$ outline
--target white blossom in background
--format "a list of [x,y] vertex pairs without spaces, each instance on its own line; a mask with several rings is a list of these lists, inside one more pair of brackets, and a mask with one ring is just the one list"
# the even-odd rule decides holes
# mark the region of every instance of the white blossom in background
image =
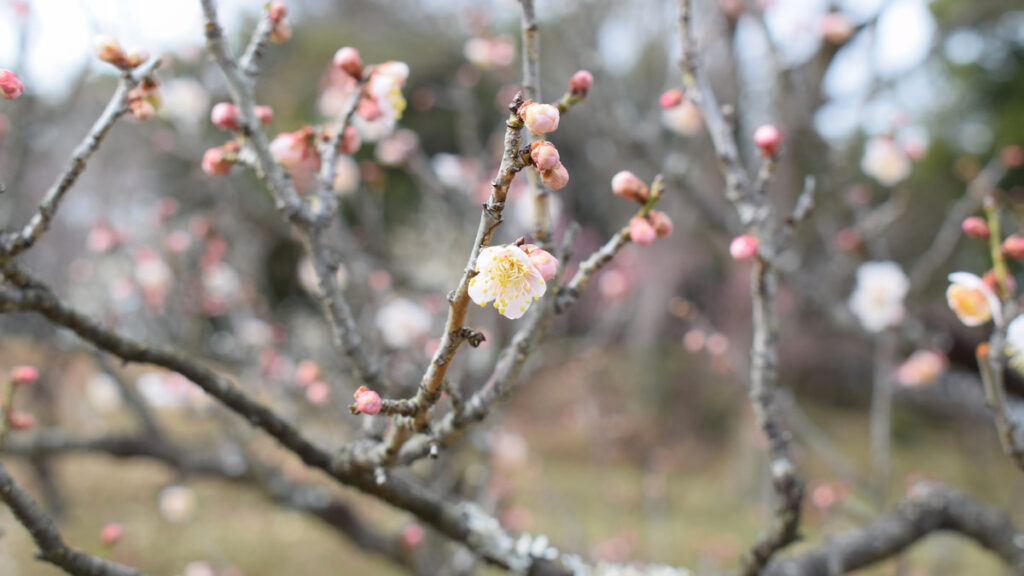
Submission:
[[202,561],[196,561],[187,564],[182,575],[183,576],[217,576],[217,572],[210,563]]
[[123,402],[121,392],[113,378],[109,375],[101,372],[96,372],[85,382],[85,391],[86,399],[90,406],[100,414],[107,414],[115,412],[122,406]]
[[1019,315],[1011,321],[1007,328],[1006,343],[1006,352],[1009,357],[1009,366],[1019,373],[1024,375],[1024,315]]
[[484,306],[493,301],[496,309],[503,315],[510,319],[520,318],[535,300],[543,296],[546,290],[546,285],[541,273],[522,249],[513,245],[487,247],[481,251],[477,259],[476,266],[477,275],[470,281],[468,292],[471,299],[478,304]]
[[158,508],[165,520],[172,523],[179,523],[184,522],[192,518],[197,508],[198,498],[194,491],[187,487],[175,485],[163,489],[158,495]]
[[503,68],[511,65],[515,62],[517,54],[517,43],[515,38],[507,35],[503,35],[493,38],[485,38],[477,37],[469,39],[464,45],[463,54],[468,61],[475,66],[482,69]]
[[912,169],[912,163],[910,158],[904,150],[889,138],[885,137],[877,137],[867,142],[861,164],[862,171],[885,186],[894,186],[909,177]]
[[358,164],[351,156],[345,155],[338,155],[335,165],[335,177],[333,183],[333,188],[336,193],[343,196],[350,195],[358,189],[361,179],[360,170]]
[[858,267],[856,285],[849,301],[849,307],[866,331],[876,333],[901,323],[905,317],[904,299],[909,289],[909,280],[898,264],[890,261],[867,262]]
[[394,298],[381,307],[376,316],[376,324],[384,341],[389,347],[397,349],[404,349],[420,341],[428,335],[432,326],[432,317],[424,308],[405,298]]
[[197,133],[207,117],[210,106],[210,95],[200,82],[194,78],[173,78],[161,84],[161,91],[162,101],[158,113],[169,121],[179,130],[189,133]]
[[997,296],[981,277],[967,272],[956,272],[950,274],[948,278],[951,283],[947,290],[946,295],[948,304],[961,322],[967,326],[978,326],[986,323],[994,318],[999,322],[1001,318],[1001,305]]
[[400,166],[406,163],[411,156],[419,148],[419,136],[414,132],[407,129],[400,129],[378,143],[375,149],[375,156],[379,164],[386,166]]

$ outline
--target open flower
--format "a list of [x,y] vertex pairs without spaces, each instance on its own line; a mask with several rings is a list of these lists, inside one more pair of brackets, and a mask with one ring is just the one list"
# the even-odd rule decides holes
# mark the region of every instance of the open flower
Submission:
[[1024,376],[1024,315],[1019,315],[1008,325],[1007,330],[1005,350],[1009,358],[1009,366]]
[[866,331],[876,333],[901,323],[905,315],[903,300],[909,289],[909,281],[899,265],[890,261],[868,262],[861,265],[858,270],[856,287],[849,300],[849,307]]
[[990,287],[977,275],[966,272],[956,272],[949,275],[948,279],[951,283],[946,293],[947,300],[950,307],[962,323],[968,326],[979,326],[994,318],[998,322],[1001,317],[1001,305],[999,299]]
[[869,141],[866,145],[864,155],[861,162],[861,167],[864,172],[885,186],[894,186],[909,177],[912,169],[911,161],[907,154],[889,138],[878,137]]
[[483,248],[476,261],[477,276],[470,280],[468,294],[473,301],[483,306],[492,301],[500,313],[510,319],[520,318],[534,301],[545,294],[546,286],[542,273],[527,254],[520,247],[513,245]]
[[359,112],[352,120],[363,139],[370,141],[378,141],[391,133],[402,116],[407,104],[401,91],[409,75],[409,66],[403,62],[391,61],[374,66],[370,79],[368,80]]

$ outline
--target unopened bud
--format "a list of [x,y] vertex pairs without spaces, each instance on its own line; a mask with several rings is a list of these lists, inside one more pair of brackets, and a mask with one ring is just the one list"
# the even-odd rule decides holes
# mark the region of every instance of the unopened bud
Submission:
[[763,156],[767,158],[774,158],[778,153],[781,146],[781,134],[777,127],[769,124],[759,127],[755,132],[753,136],[754,143],[760,149]]
[[673,90],[669,90],[663,93],[660,98],[660,104],[663,109],[667,109],[675,107],[681,104],[684,96],[682,91],[674,88]]
[[658,237],[663,238],[669,236],[673,231],[673,223],[670,217],[662,211],[651,210],[649,214],[649,219]]
[[264,125],[268,125],[273,122],[274,116],[273,110],[270,106],[260,105],[255,107],[255,113],[260,123]]
[[279,23],[287,16],[287,7],[283,1],[274,1],[269,4],[268,11],[269,18],[275,23]]
[[235,163],[225,154],[222,148],[210,148],[204,155],[201,165],[203,172],[209,175],[214,176],[227,175]]
[[569,84],[571,93],[575,95],[585,95],[589,90],[592,87],[594,79],[592,74],[586,70],[578,70],[571,78]]
[[962,224],[962,231],[968,236],[977,239],[986,239],[990,236],[990,231],[987,223],[982,217],[973,216],[965,219]]
[[9,70],[0,69],[0,97],[9,100],[14,100],[21,96],[24,91],[24,85],[16,74]]
[[362,385],[354,394],[355,404],[350,407],[351,411],[355,414],[363,413],[369,415],[374,415],[380,412],[382,405],[381,399],[377,392],[371,390]]
[[235,131],[239,130],[240,126],[238,121],[240,114],[239,110],[234,104],[226,102],[222,102],[215,105],[211,111],[211,120],[215,126],[222,129]]
[[527,128],[535,134],[544,134],[552,132],[558,129],[560,115],[558,109],[554,106],[547,104],[528,103],[520,110],[520,114]]
[[363,74],[363,65],[360,54],[357,49],[350,47],[343,47],[336,52],[332,61],[336,67],[356,79],[361,79]]
[[565,187],[569,180],[569,174],[564,165],[559,162],[552,169],[542,171],[541,175],[544,185],[553,190],[559,190]]
[[116,545],[123,538],[123,529],[121,525],[116,523],[110,523],[103,527],[100,534],[100,542],[105,547],[110,548]]
[[530,155],[533,162],[538,170],[549,170],[555,167],[560,161],[560,156],[556,147],[549,141],[542,140],[536,142],[531,146]]
[[526,244],[521,249],[526,253],[545,281],[551,280],[555,276],[558,266],[558,260],[550,253],[532,244]]
[[1024,260],[1024,237],[1014,234],[1005,239],[1002,245],[1002,250],[1004,254],[1010,258],[1017,260]]
[[730,254],[733,259],[737,261],[749,261],[753,259],[757,256],[759,248],[759,241],[757,237],[750,235],[742,235],[733,239],[730,245]]
[[117,39],[109,35],[99,35],[94,40],[94,50],[97,57],[101,60],[119,67],[126,63],[126,56],[124,51]]
[[10,375],[10,380],[14,385],[21,386],[30,386],[36,383],[39,378],[39,370],[34,366],[26,365],[22,365],[11,368]]
[[629,233],[631,241],[639,245],[649,245],[653,243],[657,237],[657,232],[647,219],[640,216],[634,216],[629,223]]
[[613,176],[611,183],[612,191],[616,195],[632,201],[643,203],[647,201],[649,197],[649,188],[642,180],[633,173],[629,171],[621,171]]

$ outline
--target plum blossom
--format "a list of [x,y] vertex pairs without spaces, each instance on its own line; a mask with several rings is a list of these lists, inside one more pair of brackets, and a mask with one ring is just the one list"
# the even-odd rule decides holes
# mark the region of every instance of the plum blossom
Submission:
[[405,298],[394,298],[379,309],[375,321],[384,341],[390,348],[399,349],[407,348],[424,338],[432,327],[432,316],[420,306]]
[[703,124],[700,112],[696,105],[689,100],[681,100],[678,104],[667,107],[664,106],[666,99],[663,95],[663,108],[661,115],[661,121],[663,126],[670,131],[682,136],[693,136],[701,131]]
[[166,521],[173,523],[180,523],[189,520],[194,514],[197,508],[198,500],[196,493],[188,487],[175,485],[165,488],[161,491],[158,497],[158,506],[161,514]]
[[894,186],[909,177],[912,167],[911,161],[903,149],[896,145],[890,138],[882,137],[877,137],[868,142],[865,148],[865,152],[861,162],[861,169],[884,186]]
[[868,262],[861,265],[857,272],[857,281],[856,286],[849,300],[849,307],[866,331],[876,333],[901,323],[905,315],[904,299],[909,289],[909,280],[898,264],[890,261]]
[[948,278],[951,283],[946,292],[947,302],[960,321],[967,326],[979,326],[994,318],[998,324],[1001,320],[1001,304],[994,291],[986,284],[982,278],[974,274],[966,272],[955,272],[950,274]]
[[0,97],[10,100],[16,99],[21,96],[24,91],[24,86],[22,82],[16,74],[9,70],[0,69]]
[[1006,341],[1005,349],[1009,359],[1009,366],[1019,373],[1024,375],[1024,315],[1020,315],[1010,322],[1007,328]]
[[483,248],[476,261],[476,276],[470,280],[468,292],[471,299],[482,307],[493,301],[495,307],[501,314],[510,319],[520,318],[535,300],[544,295],[546,286],[542,273],[522,249],[514,245]]
[[363,139],[369,141],[377,141],[391,133],[402,116],[407,104],[401,91],[409,75],[409,66],[403,62],[392,61],[375,65],[365,89],[366,96],[362,103],[372,105],[373,114],[367,112],[368,108],[360,107],[360,113],[353,116],[353,122]]
[[202,84],[191,78],[173,78],[162,84],[161,89],[163,104],[160,109],[160,115],[168,119],[177,129],[193,134],[197,132],[206,111],[209,107],[210,97],[207,91]]

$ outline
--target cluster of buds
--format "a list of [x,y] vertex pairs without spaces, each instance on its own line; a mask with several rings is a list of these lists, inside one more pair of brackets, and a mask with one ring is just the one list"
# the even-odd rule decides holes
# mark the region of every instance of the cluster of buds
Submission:
[[139,85],[132,89],[127,95],[127,103],[131,112],[136,119],[142,121],[148,120],[152,118],[156,110],[161,105],[161,99],[159,91],[159,84],[153,79],[147,77],[141,81]]
[[16,99],[21,96],[24,90],[24,85],[15,73],[9,70],[4,69],[0,69],[0,97],[9,100]]
[[[568,171],[562,163],[557,149],[550,141],[540,140],[531,145],[529,152],[529,158],[540,174],[544,185],[554,190],[562,189],[567,185],[569,178]],[[535,103],[531,100],[526,102],[519,108],[518,113],[526,128],[534,134],[542,137],[558,128],[560,116],[559,109],[553,105]]]
[[382,401],[378,393],[364,386],[362,386],[354,393],[355,403],[349,407],[352,414],[359,414],[376,415],[381,411],[382,405]]
[[96,55],[99,59],[125,71],[131,70],[146,62],[149,58],[149,54],[145,51],[140,49],[134,49],[126,52],[121,46],[117,39],[109,35],[99,35],[94,40],[94,50]]
[[[657,239],[669,236],[673,230],[673,224],[668,214],[648,208],[632,218],[629,223],[629,233],[631,241],[640,245],[649,245]],[[611,183],[613,194],[645,206],[652,200],[657,200],[657,197],[652,198],[651,188],[635,174],[629,171],[620,171],[613,176]]]
[[240,144],[236,141],[232,140],[219,147],[208,149],[204,155],[201,166],[204,173],[213,176],[225,175],[229,173],[234,165],[237,161],[240,150]]
[[[233,104],[226,102],[222,102],[215,105],[211,111],[211,120],[214,125],[222,129],[236,132],[242,130],[240,121],[241,115],[237,107]],[[273,121],[274,115],[273,109],[268,106],[261,105],[255,107],[255,112],[257,117],[261,124],[268,125]]]
[[278,44],[286,42],[292,37],[292,30],[290,25],[285,18],[287,15],[287,7],[284,2],[278,1],[274,1],[269,4],[267,8],[269,20],[274,25],[269,37],[270,41]]

